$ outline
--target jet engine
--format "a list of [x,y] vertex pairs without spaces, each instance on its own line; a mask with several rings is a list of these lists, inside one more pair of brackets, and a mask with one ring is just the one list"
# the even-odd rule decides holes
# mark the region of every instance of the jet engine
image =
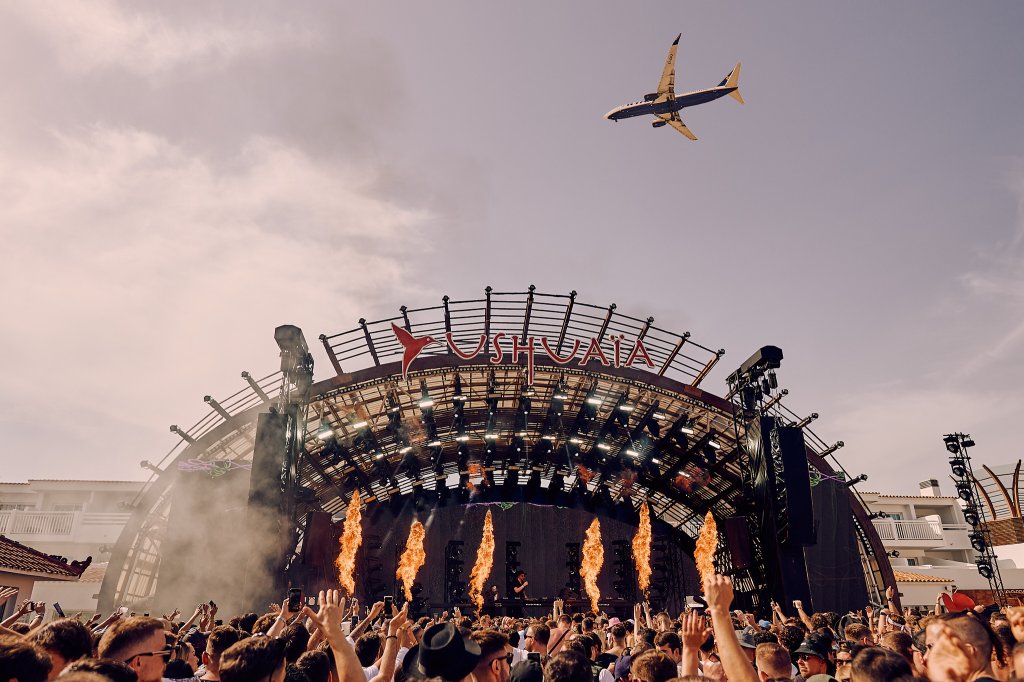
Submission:
[[657,99],[658,95],[657,93],[649,93],[651,94],[646,94],[644,97],[644,101],[649,102],[653,101]]
[[660,120],[652,122],[652,127],[657,128],[664,126],[668,123],[667,122],[663,120]]

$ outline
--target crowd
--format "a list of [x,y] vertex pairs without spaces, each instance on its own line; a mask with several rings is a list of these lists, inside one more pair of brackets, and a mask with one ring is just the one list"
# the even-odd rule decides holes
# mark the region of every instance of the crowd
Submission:
[[[0,626],[0,681],[35,682],[58,678],[63,682],[159,682],[163,680],[196,680],[234,682],[681,682],[704,679],[749,682],[788,680],[823,682],[830,680],[965,682],[1024,679],[1024,607],[943,612],[940,601],[928,614],[897,607],[890,587],[887,607],[846,614],[808,613],[796,601],[790,614],[774,603],[771,622],[732,608],[733,590],[729,577],[715,575],[704,582],[704,604],[673,617],[666,612],[651,614],[646,605],[636,605],[631,619],[565,612],[559,600],[546,618],[530,619],[444,612],[436,618],[410,619],[407,606],[388,614],[383,601],[361,611],[355,600],[344,600],[337,591],[321,592],[315,606],[298,606],[291,599],[270,607],[266,614],[240,614],[221,624],[214,601],[199,605],[189,619],[182,621],[177,611],[158,618],[118,611],[103,619],[62,618],[44,623],[41,605],[26,602]],[[0,589],[0,606],[13,595]]]

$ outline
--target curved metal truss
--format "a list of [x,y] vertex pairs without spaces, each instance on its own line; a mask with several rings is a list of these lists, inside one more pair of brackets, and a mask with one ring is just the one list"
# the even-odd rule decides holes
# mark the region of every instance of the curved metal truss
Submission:
[[[429,503],[519,499],[580,504],[607,514],[632,518],[640,502],[648,502],[653,516],[688,538],[695,538],[708,509],[723,518],[741,512],[745,467],[732,402],[703,391],[699,386],[723,354],[692,341],[690,333],[677,334],[655,327],[653,318],[639,319],[618,313],[615,305],[600,307],[578,302],[575,295],[541,295],[531,286],[527,292],[498,293],[486,288],[484,299],[454,301],[445,296],[440,306],[400,310],[396,317],[366,322],[349,331],[320,337],[336,375],[313,385],[308,394],[304,441],[296,478],[304,493],[298,510],[319,509],[341,517],[354,490],[359,489],[365,505],[420,497]],[[206,398],[214,411],[182,436],[182,441],[158,465],[114,551],[101,593],[101,605],[143,603],[153,595],[159,570],[159,551],[174,485],[187,470],[247,467],[253,454],[256,416],[269,408],[284,386],[281,373],[256,381],[243,372],[249,387],[222,403]],[[876,587],[891,583],[891,567],[862,505],[854,503],[866,569]],[[403,373],[404,348],[392,324],[420,339],[434,338]],[[828,476],[837,472],[822,456],[834,452],[812,434],[808,441],[811,464]],[[513,335],[520,346],[534,336],[534,354],[509,355]],[[639,339],[647,358],[625,362]],[[496,362],[495,338],[504,343],[502,362]],[[777,402],[772,408],[778,415],[788,412]],[[601,351],[585,355],[595,342]]]

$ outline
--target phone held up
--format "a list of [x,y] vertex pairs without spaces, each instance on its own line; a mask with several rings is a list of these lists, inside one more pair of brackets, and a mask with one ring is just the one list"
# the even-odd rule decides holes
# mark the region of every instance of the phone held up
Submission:
[[392,596],[384,596],[384,615],[387,617],[392,617],[394,610],[394,600]]
[[288,611],[294,613],[300,611],[302,607],[302,590],[299,588],[291,588],[288,593],[287,606]]

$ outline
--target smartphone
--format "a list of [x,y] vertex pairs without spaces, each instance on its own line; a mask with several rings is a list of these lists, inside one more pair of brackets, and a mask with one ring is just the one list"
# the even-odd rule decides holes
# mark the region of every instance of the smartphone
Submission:
[[123,616],[127,614],[128,612],[128,608],[123,606],[118,609],[118,613]]
[[302,590],[299,588],[291,588],[288,593],[287,608],[289,612],[298,612],[302,607]]
[[393,601],[394,601],[392,596],[384,596],[384,615],[390,618],[393,614]]
[[66,617],[59,603],[60,602],[54,602],[53,605],[54,610],[58,616],[58,617],[62,618]]
[[358,625],[359,619],[357,614],[353,614],[351,618],[351,628],[355,628]]

